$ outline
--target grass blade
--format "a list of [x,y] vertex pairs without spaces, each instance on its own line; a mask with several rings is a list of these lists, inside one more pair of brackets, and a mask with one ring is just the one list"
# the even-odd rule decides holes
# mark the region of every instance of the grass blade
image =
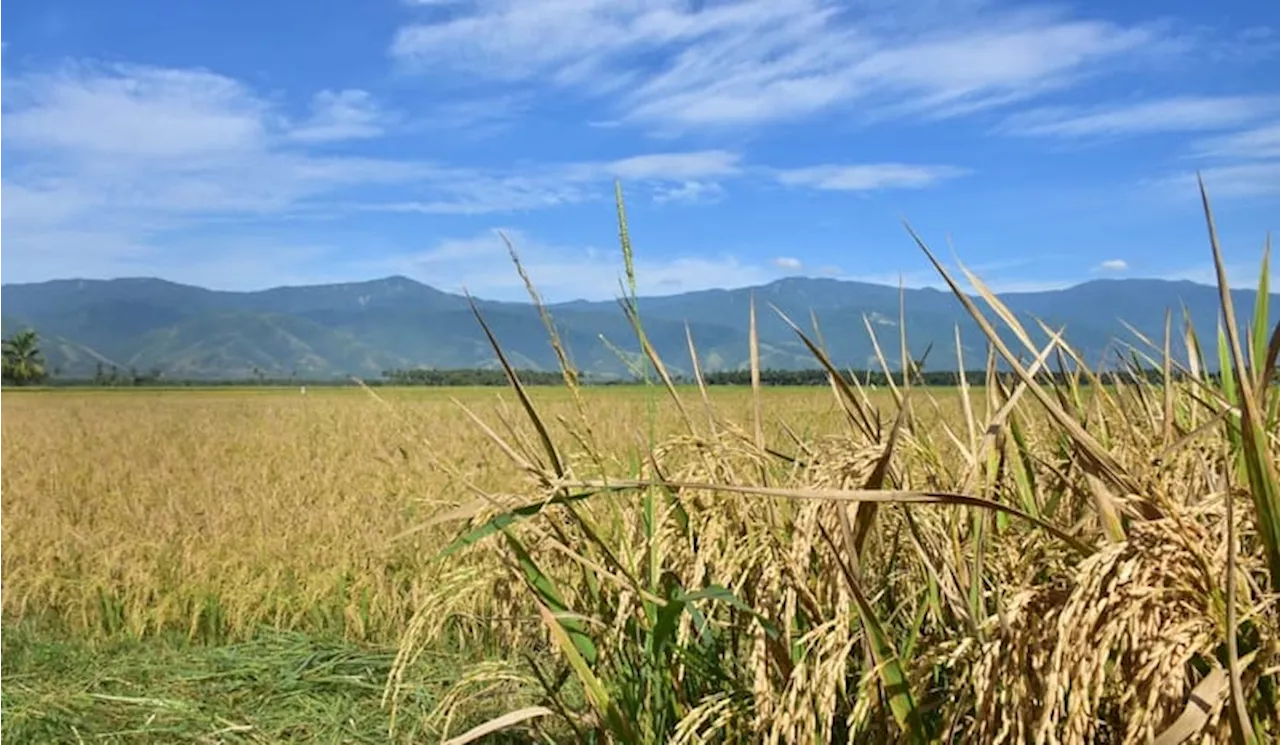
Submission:
[[[1241,411],[1239,430],[1243,459],[1256,512],[1257,528],[1262,541],[1270,576],[1271,589],[1280,593],[1280,475],[1269,451],[1259,399],[1268,393],[1267,385],[1255,390],[1247,373],[1226,272],[1206,189],[1200,179],[1200,189],[1217,277],[1223,324],[1238,387]],[[1230,370],[1229,366],[1223,369],[1224,381]]]
[[444,741],[441,745],[463,745],[537,717],[552,715],[553,711],[545,707],[539,706],[533,706],[520,709],[488,721],[467,731],[462,734]]
[[[551,577],[544,573],[522,544],[510,531],[503,530],[508,545],[516,556],[525,579],[536,592],[539,606],[549,605],[555,609],[557,613],[567,613],[569,609]],[[563,621],[557,621],[557,626],[580,655],[593,665],[597,659],[597,649],[581,622],[575,619],[567,619]]]
[[560,621],[545,604],[537,602],[538,609],[544,624],[549,630],[556,645],[565,656],[580,681],[593,708],[602,715],[610,728],[624,742],[637,742],[629,722],[619,711],[601,682],[592,671],[592,666],[583,657]]
[[[962,291],[951,275],[941,264],[916,232],[908,225],[907,230],[951,288],[953,292],[986,335],[991,344],[1000,354],[1062,429],[1076,442],[1083,453],[1100,473],[1112,481],[1126,493],[1138,493],[1142,490],[1111,453],[1076,420],[1064,411],[1061,407],[1032,377],[969,297]],[[988,294],[983,298],[1003,315],[1010,313],[995,296]]]
[[[920,714],[911,691],[910,681],[902,667],[895,646],[886,632],[849,563],[838,559],[839,566],[857,606],[877,672],[894,718],[909,742],[924,744],[927,740]],[[819,524],[821,532],[831,549],[838,557],[839,553],[827,530]]]
[[522,406],[528,415],[549,458],[556,476],[562,478],[565,474],[561,459],[542,420],[499,343],[480,313],[473,298],[468,293],[467,297],[472,311],[482,328]]

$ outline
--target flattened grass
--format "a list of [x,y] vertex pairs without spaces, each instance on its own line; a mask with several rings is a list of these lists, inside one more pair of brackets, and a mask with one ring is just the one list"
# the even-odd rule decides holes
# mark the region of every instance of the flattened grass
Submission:
[[[81,639],[56,639],[43,632],[20,625],[5,627],[3,655],[3,742],[206,743],[269,743],[296,742],[405,743],[437,740],[441,734],[428,716],[465,669],[482,661],[471,653],[437,654],[422,662],[400,707],[400,721],[393,735],[390,730],[390,712],[382,704],[382,691],[396,651],[392,648],[357,644],[294,633],[263,631],[250,641],[217,646],[190,643],[173,635],[92,643]],[[477,724],[501,713],[527,693],[509,687],[503,696],[477,701],[457,715],[458,725]],[[492,742],[530,742],[529,735],[511,729]]]

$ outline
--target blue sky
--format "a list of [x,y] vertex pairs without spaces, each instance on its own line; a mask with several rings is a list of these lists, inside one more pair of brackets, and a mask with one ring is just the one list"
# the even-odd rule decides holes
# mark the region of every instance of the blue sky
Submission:
[[620,268],[612,182],[624,185],[642,290],[655,293],[755,284],[790,275],[830,276],[920,286],[939,282],[900,224],[905,218],[950,261],[955,256],[1003,291],[1059,287],[1103,276],[1211,279],[1206,233],[1193,174],[1204,173],[1234,276],[1252,283],[1266,232],[1280,227],[1280,3],[1252,0],[1053,4],[944,0],[895,3],[884,0],[650,0],[275,0],[269,2],[43,0],[10,4],[3,39],[3,281],[148,275],[232,290],[405,274],[438,287],[495,298],[525,297],[496,229],[507,231],[546,297],[613,298]]

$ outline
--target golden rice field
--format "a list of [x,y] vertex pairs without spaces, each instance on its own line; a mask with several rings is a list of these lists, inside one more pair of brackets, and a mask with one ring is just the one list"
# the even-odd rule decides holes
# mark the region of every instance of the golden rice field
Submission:
[[[3,608],[5,619],[35,617],[78,635],[146,634],[168,627],[205,639],[248,638],[262,625],[311,632],[333,632],[356,640],[395,643],[423,598],[439,586],[441,566],[431,558],[458,530],[445,524],[395,541],[397,535],[475,497],[466,483],[487,491],[517,494],[527,487],[518,468],[494,452],[492,442],[456,403],[455,399],[486,420],[497,420],[515,401],[504,389],[378,389],[377,398],[359,389],[312,389],[302,396],[297,389],[275,390],[9,393],[3,402]],[[609,388],[585,393],[594,420],[593,429],[615,475],[627,475],[630,462],[646,451],[647,401],[658,401],[654,430],[664,439],[681,431],[673,406],[637,388]],[[800,432],[829,433],[839,425],[838,410],[829,390],[771,390],[765,398]],[[563,390],[543,388],[532,393],[547,418],[573,418],[573,399]],[[713,398],[728,416],[749,415],[750,391],[727,389]]]

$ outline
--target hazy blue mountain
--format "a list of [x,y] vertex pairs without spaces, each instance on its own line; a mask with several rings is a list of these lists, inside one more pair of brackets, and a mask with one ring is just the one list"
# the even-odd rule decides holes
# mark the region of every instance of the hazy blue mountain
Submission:
[[[33,326],[41,333],[50,365],[64,375],[91,375],[99,363],[184,378],[377,376],[385,369],[411,367],[488,367],[498,363],[466,299],[401,276],[363,282],[276,288],[255,292],[215,291],[156,279],[66,280],[3,286],[3,333]],[[892,367],[900,360],[900,299],[904,300],[909,353],[916,358],[932,345],[928,369],[956,367],[955,330],[959,327],[967,367],[981,367],[987,351],[983,338],[954,295],[935,289],[900,290],[895,287],[827,279],[787,278],[754,288],[713,290],[639,299],[646,334],[674,373],[690,370],[686,332],[692,334],[705,370],[744,368],[748,360],[748,308],[753,296],[756,302],[763,365],[778,368],[814,367],[812,356],[776,311],[780,310],[809,334],[816,316],[824,345],[840,365],[862,368],[878,364],[868,328],[872,329]],[[1166,310],[1172,310],[1179,329],[1184,307],[1208,342],[1219,320],[1216,287],[1155,280],[1097,280],[1063,290],[1002,295],[1003,301],[1042,339],[1035,317],[1054,328],[1065,327],[1067,341],[1095,362],[1119,339],[1135,341],[1120,321],[1127,321],[1152,338],[1162,338]],[[550,307],[566,346],[581,370],[603,376],[625,375],[628,366],[605,340],[630,355],[639,351],[634,334],[616,302],[575,301]],[[553,370],[556,362],[543,322],[530,304],[477,300],[478,308],[515,365]],[[1255,292],[1239,289],[1233,296],[1243,322],[1252,316]],[[1280,319],[1280,299],[1275,300],[1270,325]]]

